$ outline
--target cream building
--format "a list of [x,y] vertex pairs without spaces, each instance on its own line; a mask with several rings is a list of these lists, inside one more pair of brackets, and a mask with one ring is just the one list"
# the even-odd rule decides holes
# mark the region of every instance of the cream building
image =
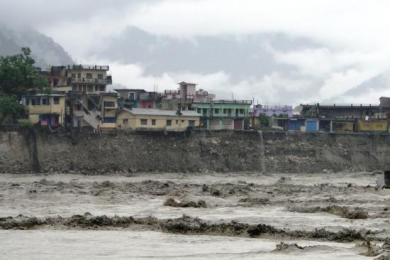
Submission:
[[183,131],[190,127],[198,127],[200,120],[200,114],[194,111],[181,111],[181,114],[177,114],[177,111],[153,109],[137,108],[133,108],[132,110],[124,109],[117,115],[117,128],[122,129],[143,129],[158,130],[179,131]]
[[65,117],[65,110],[66,104],[65,95],[61,94],[37,94],[35,95],[27,95],[22,98],[22,104],[27,108],[30,122],[33,124],[38,124],[56,127],[64,125]]

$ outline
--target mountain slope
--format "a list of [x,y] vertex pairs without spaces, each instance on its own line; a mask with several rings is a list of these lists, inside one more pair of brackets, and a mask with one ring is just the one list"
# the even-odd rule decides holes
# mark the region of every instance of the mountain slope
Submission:
[[36,61],[37,66],[44,68],[50,65],[60,65],[73,64],[74,62],[68,53],[58,44],[48,37],[30,28],[24,29],[12,29],[0,24],[0,56],[11,55],[20,53],[22,47],[28,47],[32,50],[32,54]]

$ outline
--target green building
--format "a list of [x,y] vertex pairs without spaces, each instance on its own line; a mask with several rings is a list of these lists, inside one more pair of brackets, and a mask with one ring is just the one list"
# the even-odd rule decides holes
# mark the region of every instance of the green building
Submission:
[[236,129],[240,130],[245,128],[245,120],[249,118],[250,107],[252,104],[252,100],[215,100],[211,101],[197,101],[192,104],[192,108],[198,112],[201,116],[201,126],[210,130],[231,129],[231,130]]

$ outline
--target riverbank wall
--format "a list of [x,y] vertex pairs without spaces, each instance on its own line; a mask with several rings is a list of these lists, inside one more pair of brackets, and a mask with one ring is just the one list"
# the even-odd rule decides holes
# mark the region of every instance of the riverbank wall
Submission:
[[349,171],[377,171],[390,169],[390,138],[388,134],[337,134],[245,131],[195,131],[180,133],[148,132],[129,132],[123,131],[100,135],[85,131],[75,133],[63,132],[52,133],[37,131],[30,129],[23,129],[14,131],[0,131],[0,173],[73,173],[96,174],[152,172],[252,172],[285,173],[305,173]]

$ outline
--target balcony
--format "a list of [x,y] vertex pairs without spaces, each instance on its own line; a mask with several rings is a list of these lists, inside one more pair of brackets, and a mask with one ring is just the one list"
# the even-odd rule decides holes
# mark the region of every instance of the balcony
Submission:
[[108,76],[104,79],[86,78],[70,78],[69,82],[72,84],[88,84],[99,85],[103,85],[112,84],[112,81],[111,76]]
[[109,71],[109,66],[107,65],[72,65],[68,65],[67,68],[69,70],[94,70],[105,71]]

